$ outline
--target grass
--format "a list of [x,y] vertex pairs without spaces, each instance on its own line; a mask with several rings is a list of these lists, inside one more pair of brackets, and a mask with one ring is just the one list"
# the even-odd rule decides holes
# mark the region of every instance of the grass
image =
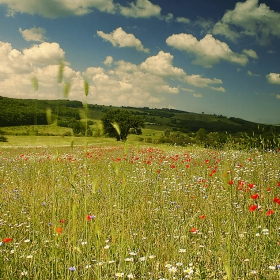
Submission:
[[[41,145],[37,136],[35,145],[16,145],[12,149],[1,142],[0,159],[0,253],[0,279],[207,279],[279,279],[279,220],[280,194],[279,153],[272,152],[221,150],[203,149],[191,146],[187,148],[157,146],[139,146],[132,142],[124,145],[115,141],[85,143],[83,139],[71,146],[68,138],[60,138],[58,143],[67,146]],[[9,139],[8,145],[13,145],[13,138]]]

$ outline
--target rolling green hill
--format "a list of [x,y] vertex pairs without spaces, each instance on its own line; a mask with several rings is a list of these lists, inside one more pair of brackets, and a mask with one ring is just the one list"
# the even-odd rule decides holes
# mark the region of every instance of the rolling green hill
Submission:
[[[145,121],[145,126],[149,129],[162,131],[167,130],[186,133],[194,133],[202,128],[208,133],[213,132],[226,133],[235,135],[239,133],[245,133],[249,135],[258,134],[267,135],[280,133],[280,126],[261,124],[251,122],[235,117],[227,117],[219,115],[200,114],[165,108],[161,109],[153,109],[146,107],[141,108],[129,107],[121,107],[122,109],[131,111],[132,113],[143,117]],[[83,103],[79,101],[61,100],[47,100],[17,99],[4,97],[0,97],[0,127],[32,125],[45,125],[56,122],[59,127],[70,127],[69,124],[83,119],[85,115],[85,107]],[[87,105],[88,113],[88,119],[93,121],[89,124],[97,123],[107,111],[119,107],[89,104]]]

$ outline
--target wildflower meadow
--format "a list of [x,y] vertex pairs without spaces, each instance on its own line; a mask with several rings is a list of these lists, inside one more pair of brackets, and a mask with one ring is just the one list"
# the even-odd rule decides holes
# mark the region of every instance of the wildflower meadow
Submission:
[[119,144],[110,146],[99,145],[66,147],[2,147],[0,153],[0,279],[157,279],[280,279],[280,221],[280,153],[276,151],[245,150],[241,151],[232,149],[216,150],[197,147],[135,146]]

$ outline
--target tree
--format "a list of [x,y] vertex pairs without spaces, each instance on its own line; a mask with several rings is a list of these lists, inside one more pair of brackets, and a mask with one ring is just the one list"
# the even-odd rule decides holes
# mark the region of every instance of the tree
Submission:
[[112,109],[108,111],[107,111],[105,115],[101,118],[101,120],[103,124],[104,134],[109,136],[110,137],[116,137],[117,141],[121,141],[119,140],[125,141],[127,138],[128,134],[135,134],[139,135],[142,134],[142,130],[140,129],[144,127],[144,120],[142,117],[134,115],[129,111],[121,109]]
[[207,138],[207,133],[205,129],[204,128],[200,128],[196,133],[196,138],[201,144],[206,142]]
[[75,122],[72,125],[73,132],[75,136],[92,136],[92,131],[89,126],[88,124],[86,128],[86,123],[83,122],[79,120]]

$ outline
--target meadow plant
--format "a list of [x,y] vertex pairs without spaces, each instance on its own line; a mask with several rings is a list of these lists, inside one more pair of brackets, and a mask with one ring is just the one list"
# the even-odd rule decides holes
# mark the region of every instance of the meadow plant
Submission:
[[216,150],[196,148],[130,146],[126,144],[115,146],[79,146],[52,148],[2,148],[0,152],[0,254],[0,279],[214,279],[279,279],[280,274],[279,237],[280,185],[279,152]]

